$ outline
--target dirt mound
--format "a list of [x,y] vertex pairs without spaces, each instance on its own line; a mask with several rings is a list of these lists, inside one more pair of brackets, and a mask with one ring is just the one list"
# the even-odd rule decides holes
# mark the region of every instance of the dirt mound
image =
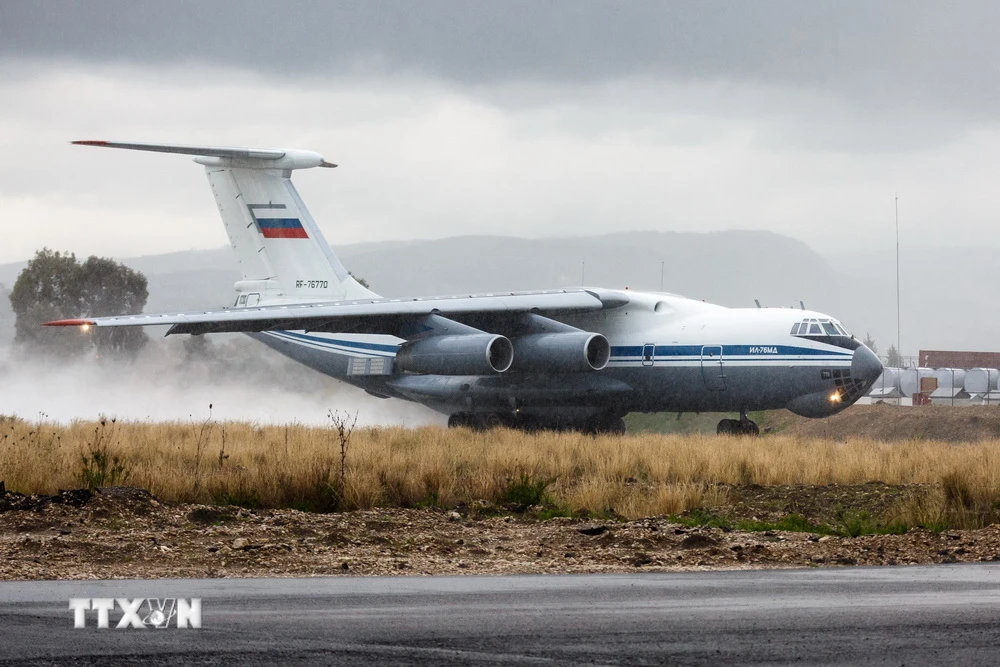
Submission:
[[55,495],[41,495],[37,494],[29,495],[6,491],[2,482],[0,482],[0,512],[27,510],[41,511],[51,504],[63,504],[78,508],[88,503],[93,495],[91,491],[85,489],[69,490],[61,490]]
[[840,413],[824,419],[807,419],[783,410],[769,413],[761,425],[767,432],[803,437],[841,440],[864,438],[887,441],[910,440],[914,439],[959,442],[1000,439],[1000,407],[982,406],[959,407],[943,406],[920,406],[916,407],[876,404],[872,405],[855,405]]
[[74,508],[95,507],[106,511],[112,508],[127,511],[147,511],[151,505],[155,505],[155,498],[147,491],[133,487],[106,487],[92,490],[84,489],[60,490],[55,495],[33,494],[28,495],[6,490],[4,482],[0,481],[0,512],[23,511],[27,510],[39,512],[43,511],[51,505],[66,505]]

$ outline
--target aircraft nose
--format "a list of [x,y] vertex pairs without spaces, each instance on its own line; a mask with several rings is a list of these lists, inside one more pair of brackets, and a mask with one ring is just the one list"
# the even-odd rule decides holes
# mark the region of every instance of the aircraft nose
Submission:
[[867,383],[872,383],[879,377],[883,370],[883,365],[876,355],[866,345],[861,345],[854,351],[851,366],[851,375],[853,379],[863,381]]

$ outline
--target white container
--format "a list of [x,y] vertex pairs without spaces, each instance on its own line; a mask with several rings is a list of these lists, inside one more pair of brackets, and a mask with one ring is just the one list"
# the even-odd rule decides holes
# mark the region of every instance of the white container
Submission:
[[967,371],[965,376],[964,389],[968,394],[985,394],[989,391],[998,389],[998,380],[1000,380],[1000,370],[996,369],[979,368],[975,368]]
[[882,373],[871,388],[871,392],[876,392],[881,395],[885,395],[889,393],[894,389],[898,391],[900,388],[900,380],[902,369],[889,367],[884,367]]
[[938,388],[958,388],[963,387],[966,374],[965,369],[939,368],[933,370],[933,376],[937,378],[938,382]]

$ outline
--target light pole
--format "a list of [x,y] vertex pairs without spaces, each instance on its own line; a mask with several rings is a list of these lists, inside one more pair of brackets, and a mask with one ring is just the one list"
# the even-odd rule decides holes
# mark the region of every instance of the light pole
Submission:
[[901,338],[900,313],[900,280],[899,257],[899,237],[898,214],[898,194],[894,195],[895,209],[895,229],[896,251],[896,284],[897,318],[897,354],[902,366],[902,354],[900,338]]

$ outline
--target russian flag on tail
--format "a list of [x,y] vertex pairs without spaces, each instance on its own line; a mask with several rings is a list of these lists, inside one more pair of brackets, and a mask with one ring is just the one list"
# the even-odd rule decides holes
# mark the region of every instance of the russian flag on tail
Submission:
[[252,204],[248,207],[261,234],[267,239],[282,238],[299,238],[304,239],[309,238],[299,218],[291,217],[276,217],[288,212],[284,204]]
[[262,234],[266,238],[308,238],[306,231],[298,218],[257,218],[257,222]]

